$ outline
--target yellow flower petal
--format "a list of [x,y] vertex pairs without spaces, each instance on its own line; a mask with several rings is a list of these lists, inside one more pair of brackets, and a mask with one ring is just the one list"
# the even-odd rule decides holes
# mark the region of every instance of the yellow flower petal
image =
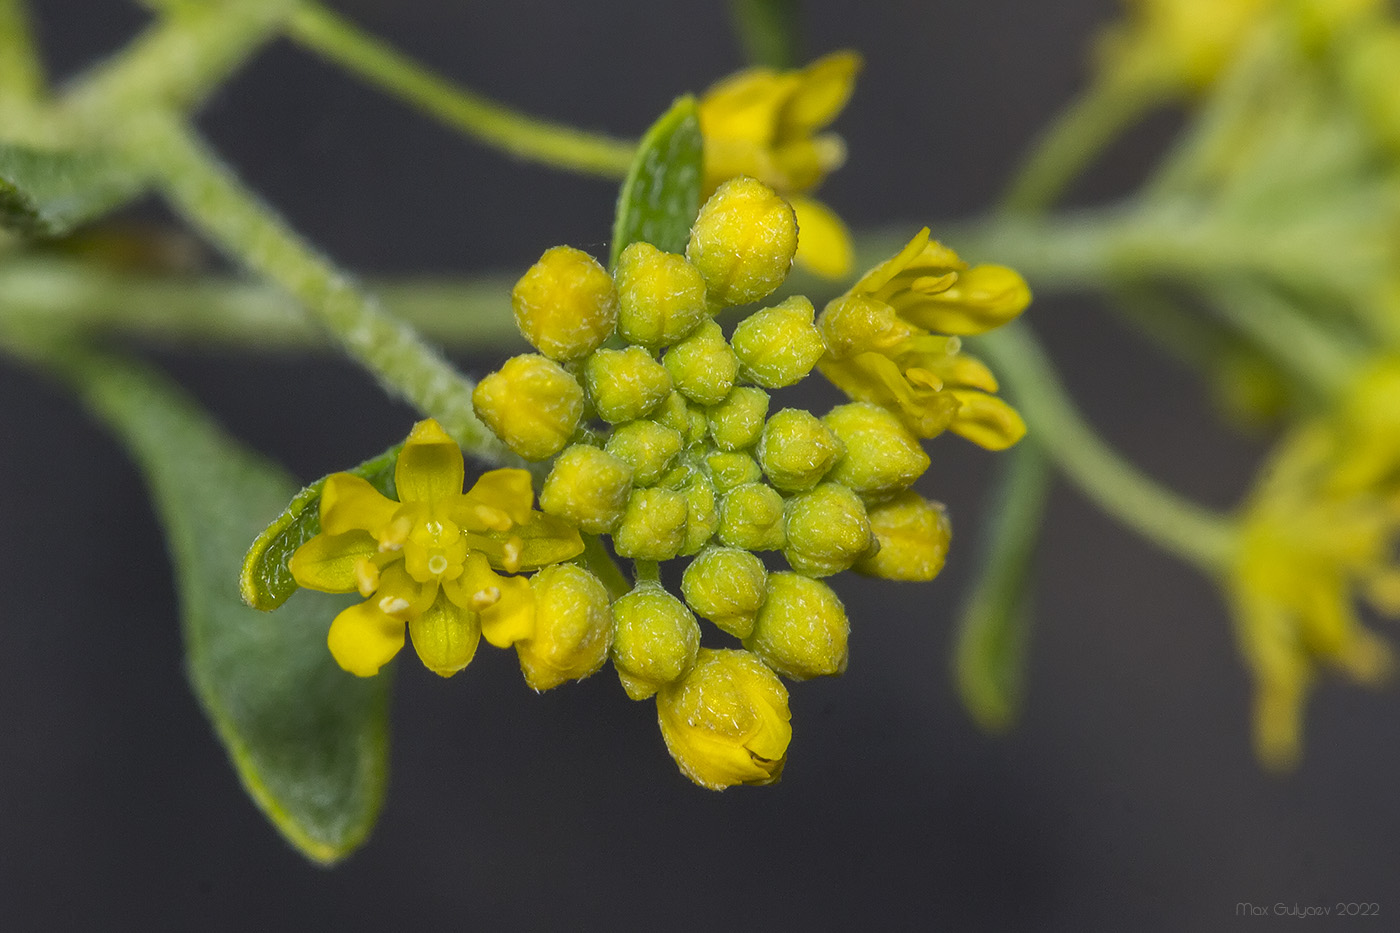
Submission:
[[377,553],[377,542],[368,532],[358,530],[336,535],[318,534],[299,547],[288,561],[288,567],[297,583],[304,588],[333,593],[353,592],[359,588],[355,565],[362,559],[371,558]]
[[831,280],[843,279],[850,274],[853,263],[853,251],[849,232],[839,217],[822,203],[808,198],[795,197],[789,200],[796,214],[799,233],[798,246],[795,261],[815,274]]
[[524,524],[529,521],[533,499],[533,485],[530,473],[522,469],[498,469],[483,473],[465,496],[474,504],[478,503],[502,510],[514,524]]
[[478,614],[483,636],[495,647],[506,648],[534,634],[534,598],[527,579],[519,576],[500,576],[492,570],[484,555],[476,551],[468,559],[462,575],[454,581],[444,581],[444,593],[458,606]]
[[930,229],[924,226],[900,252],[890,259],[879,264],[866,273],[850,290],[850,294],[874,294],[882,289],[920,255],[930,243]]
[[822,128],[832,122],[847,104],[854,88],[855,80],[863,64],[861,56],[854,51],[842,50],[827,55],[813,62],[799,72],[799,83],[781,114],[784,131],[793,134],[809,133]]
[[955,390],[951,393],[961,402],[961,407],[947,429],[989,450],[1003,450],[1017,443],[1026,434],[1026,425],[1017,411],[998,397],[981,392],[968,390]]
[[966,336],[984,333],[1006,323],[1021,314],[1031,301],[1030,290],[1023,278],[1011,268],[994,265],[980,265],[960,273],[954,282],[935,294],[922,296],[896,305],[901,316],[914,325],[946,334]]
[[430,607],[409,622],[408,629],[414,649],[426,667],[441,676],[447,677],[466,667],[474,657],[481,637],[481,629],[476,614],[460,607],[444,595],[440,594]]
[[364,602],[346,609],[336,616],[329,630],[327,642],[332,655],[342,668],[359,677],[373,676],[402,649],[405,637],[404,624],[378,610],[372,602]]
[[326,478],[321,494],[320,507],[322,532],[336,536],[355,530],[362,530],[378,537],[381,531],[392,519],[399,504],[384,496],[365,479],[348,473],[335,473]]
[[395,472],[396,487],[400,502],[406,503],[423,501],[430,502],[462,493],[464,480],[464,463],[460,447],[434,419],[425,419],[414,426],[400,453]]

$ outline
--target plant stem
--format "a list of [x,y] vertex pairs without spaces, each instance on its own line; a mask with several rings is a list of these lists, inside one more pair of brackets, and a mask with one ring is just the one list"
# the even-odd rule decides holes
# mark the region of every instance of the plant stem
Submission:
[[1085,496],[1126,525],[1168,551],[1214,576],[1221,572],[1234,546],[1235,533],[1231,521],[1161,487],[1122,459],[1084,421],[1056,377],[1041,347],[1024,324],[1014,323],[976,339],[976,349],[990,358],[1007,382],[1038,443]]
[[410,327],[386,315],[374,300],[360,293],[346,275],[321,257],[251,192],[174,116],[154,114],[128,124],[125,140],[131,158],[144,160],[172,207],[231,256],[257,274],[277,284],[299,300],[314,319],[332,334],[350,355],[381,380],[385,387],[439,422],[473,455],[497,462],[509,458],[501,445],[474,414],[471,397],[474,383],[460,374]]
[[1052,206],[1090,162],[1128,126],[1159,99],[1149,85],[1126,80],[1099,78],[1062,112],[1044,133],[1003,197],[1001,207],[1003,211],[1025,214],[1039,213]]
[[38,99],[45,86],[43,66],[38,55],[25,0],[0,0],[0,105],[16,102],[27,103]]
[[744,50],[747,61],[753,65],[776,69],[790,69],[798,65],[798,23],[800,16],[798,0],[729,0],[730,17]]
[[411,103],[479,141],[523,159],[566,170],[609,178],[621,178],[628,172],[637,144],[528,116],[478,94],[456,86],[380,40],[364,33],[318,3],[306,2],[299,6],[289,22],[290,37],[328,60],[341,65],[372,84]]
[[615,600],[628,593],[632,588],[632,584],[604,546],[600,537],[596,535],[584,534],[583,539],[586,547],[582,557],[590,571],[596,575],[604,585],[611,599]]

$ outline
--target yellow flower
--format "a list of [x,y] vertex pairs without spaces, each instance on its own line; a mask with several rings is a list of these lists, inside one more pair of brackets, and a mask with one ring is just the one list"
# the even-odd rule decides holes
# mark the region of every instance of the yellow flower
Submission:
[[[1269,466],[1242,514],[1239,542],[1227,583],[1243,652],[1255,678],[1255,742],[1258,755],[1270,767],[1289,767],[1299,756],[1303,705],[1319,665],[1337,669],[1360,683],[1373,684],[1383,679],[1392,665],[1391,648],[1361,625],[1355,605],[1358,595],[1383,615],[1400,616],[1400,569],[1392,550],[1400,530],[1400,486],[1395,472],[1400,452],[1394,449],[1394,425],[1374,425],[1345,416],[1303,425],[1288,437]],[[1377,379],[1363,379],[1349,406],[1355,414],[1357,398],[1375,392]],[[1385,427],[1388,453],[1382,456],[1370,429]]]
[[899,254],[869,271],[849,292],[828,304],[818,322],[828,349],[817,367],[852,399],[882,405],[897,414],[912,433],[927,439],[949,429],[988,449],[1001,450],[1017,442],[1025,433],[1025,424],[1015,410],[995,396],[999,384],[986,365],[962,352],[958,335],[974,335],[998,327],[1020,314],[1031,300],[1029,290],[1021,276],[1006,267],[989,265],[969,267],[952,251],[931,240],[925,227]]
[[1277,6],[1279,0],[1127,0],[1127,19],[1111,27],[1104,37],[1102,52],[1106,68],[1135,79],[1196,92],[1211,85],[1236,54],[1252,29]]
[[770,784],[780,779],[792,733],[787,692],[776,675],[748,651],[700,649],[693,666],[682,678],[662,688],[657,695],[658,717],[665,744],[684,774],[699,785],[716,791],[739,784]]
[[321,531],[295,551],[288,565],[299,586],[332,593],[358,592],[366,600],[341,612],[331,624],[327,644],[339,665],[358,676],[371,676],[396,655],[405,641],[405,624],[423,664],[445,677],[468,665],[481,637],[502,648],[534,634],[534,598],[524,576],[502,576],[567,560],[582,551],[582,541],[573,525],[532,510],[532,481],[527,471],[504,469],[485,473],[465,494],[462,449],[431,419],[416,424],[400,452],[395,472],[398,501],[386,498],[364,479],[345,472],[331,475],[321,495]]
[[758,68],[742,71],[713,85],[699,101],[699,118],[705,141],[705,191],[707,195],[729,178],[751,176],[772,187],[792,203],[801,233],[796,260],[819,275],[839,279],[849,274],[852,254],[849,233],[838,217],[821,203],[805,196],[845,161],[845,147],[839,135],[821,132],[838,116],[850,97],[861,62],[859,55],[845,50],[824,57],[799,70],[786,71]]

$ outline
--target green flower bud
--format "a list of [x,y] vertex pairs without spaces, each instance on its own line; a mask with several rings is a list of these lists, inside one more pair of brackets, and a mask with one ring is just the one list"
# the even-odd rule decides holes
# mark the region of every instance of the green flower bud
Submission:
[[742,451],[733,452],[716,452],[709,455],[706,459],[716,491],[722,495],[741,485],[760,481],[762,477],[761,469],[753,457]]
[[787,543],[783,553],[795,571],[811,576],[827,576],[847,569],[872,549],[873,541],[871,523],[861,498],[845,486],[835,483],[823,483],[811,491],[794,496],[788,500],[786,517]]
[[706,285],[701,273],[682,256],[664,252],[643,240],[628,245],[619,258],[615,273],[619,301],[618,332],[626,341],[656,350],[682,339],[708,316]]
[[688,503],[688,514],[685,541],[680,553],[687,555],[696,553],[708,543],[718,529],[720,519],[716,492],[712,482],[697,470],[683,489]]
[[686,568],[682,581],[682,590],[685,600],[696,613],[712,622],[723,631],[742,639],[750,634],[758,611],[765,602],[767,574],[762,561],[749,551],[725,547],[711,547],[700,553]]
[[797,573],[780,572],[769,575],[767,599],[759,611],[752,632],[743,642],[745,647],[759,655],[766,664],[781,674],[797,680],[840,673],[846,669],[849,626],[843,605],[834,592],[822,582]]
[[718,324],[710,321],[701,325],[689,336],[668,350],[664,357],[664,365],[677,390],[693,401],[703,405],[714,405],[724,400],[729,394],[738,373],[738,359],[726,341]]
[[814,488],[844,453],[844,446],[831,429],[808,411],[800,409],[783,409],[772,416],[765,425],[757,449],[757,459],[764,472],[775,487],[784,491],[797,491]]
[[664,741],[683,774],[699,785],[715,791],[739,784],[761,785],[775,783],[781,776],[791,735],[788,693],[778,677],[753,655],[745,651],[700,649],[693,669],[683,678],[660,691],[657,696],[658,718]]
[[541,570],[530,579],[534,600],[534,635],[515,644],[523,675],[529,687],[539,693],[571,680],[582,679],[596,672],[608,657],[613,633],[612,615],[606,588],[592,573],[574,564],[555,564]]
[[743,374],[759,385],[768,388],[779,388],[795,384],[807,376],[826,351],[825,343],[814,322],[814,308],[809,300],[801,296],[795,296],[774,307],[757,311],[738,324],[731,340],[734,351],[743,365]]
[[616,525],[625,511],[632,488],[632,467],[627,463],[596,447],[580,444],[569,447],[559,455],[544,483],[540,496],[541,511],[570,520],[586,532],[597,534],[608,532]]
[[605,446],[607,452],[632,466],[634,471],[633,481],[636,486],[642,487],[652,485],[663,476],[683,447],[682,435],[670,428],[652,421],[638,420],[621,425],[614,429]]
[[591,256],[571,247],[559,246],[547,250],[516,284],[512,292],[512,304],[517,325],[527,341],[547,357],[562,361],[582,358],[601,345],[613,332],[618,316],[618,297],[611,277]]
[[847,486],[867,499],[887,497],[910,486],[930,465],[929,457],[898,416],[884,408],[870,403],[857,402],[836,407],[822,419],[844,444],[846,452],[829,474],[829,479]]
[[750,551],[777,550],[785,544],[784,507],[782,498],[775,490],[763,483],[749,483],[735,488],[725,495],[721,501],[719,539],[726,545]]
[[671,379],[664,367],[643,348],[632,346],[621,350],[601,349],[590,356],[585,367],[585,382],[589,395],[600,417],[610,423],[628,422],[643,417],[656,408],[672,392]]
[[670,395],[666,397],[653,413],[650,419],[674,430],[685,438],[689,434],[691,425],[690,420],[690,407],[685,397],[678,392],[673,391]]
[[631,699],[640,700],[650,697],[659,689],[683,676],[694,664],[699,647],[701,633],[696,618],[683,603],[654,581],[640,581],[634,589],[613,603],[614,632],[612,659],[624,689]]
[[738,176],[722,184],[702,207],[692,229],[686,255],[703,276],[712,302],[720,307],[741,305],[762,299],[779,286],[787,276],[797,247],[798,231],[792,208],[770,188],[752,178]]
[[683,490],[699,471],[683,457],[678,462],[667,471],[656,483],[657,487],[674,490]]
[[544,460],[561,451],[577,430],[583,413],[584,391],[572,376],[556,363],[539,355],[527,354],[511,358],[501,368],[478,383],[473,394],[473,404],[477,415],[511,450],[528,460]]
[[704,409],[692,405],[687,408],[687,429],[684,435],[687,446],[694,446],[704,441],[709,431],[709,420]]
[[709,410],[708,415],[710,434],[716,446],[725,451],[733,451],[748,447],[756,443],[763,428],[770,401],[768,394],[762,390],[750,387],[737,387],[730,393],[729,397]]
[[869,510],[870,525],[880,550],[856,564],[858,572],[886,579],[906,581],[926,581],[934,579],[944,566],[951,539],[951,528],[945,509],[941,504],[929,501],[913,491],[907,491]]
[[636,559],[661,561],[676,557],[685,544],[689,506],[685,493],[674,490],[659,488],[633,490],[622,520],[613,533],[614,547],[620,556]]

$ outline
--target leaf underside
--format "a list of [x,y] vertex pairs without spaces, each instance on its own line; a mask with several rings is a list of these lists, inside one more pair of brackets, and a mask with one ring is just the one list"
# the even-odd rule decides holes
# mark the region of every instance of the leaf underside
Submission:
[[684,254],[691,228],[699,211],[703,172],[703,143],[695,98],[688,95],[677,100],[670,109],[657,120],[644,136],[620,193],[614,227],[610,264],[614,267],[623,250],[633,242],[645,241],[666,252]]

